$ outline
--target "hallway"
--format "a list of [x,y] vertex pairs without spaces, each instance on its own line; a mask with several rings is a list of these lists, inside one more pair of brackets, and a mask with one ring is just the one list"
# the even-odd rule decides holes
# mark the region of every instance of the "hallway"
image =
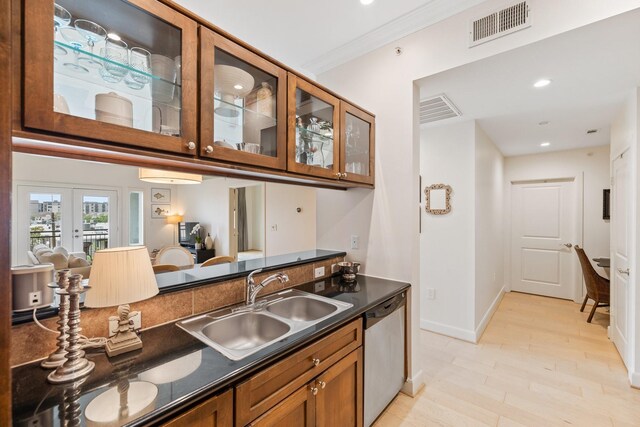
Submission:
[[609,317],[604,309],[598,309],[591,325],[586,322],[590,305],[580,314],[578,304],[568,301],[512,292],[506,294],[478,345],[421,330],[423,362],[426,386],[414,400],[401,393],[380,417],[374,427],[455,426],[640,426],[640,390],[630,388],[622,361],[606,334]]

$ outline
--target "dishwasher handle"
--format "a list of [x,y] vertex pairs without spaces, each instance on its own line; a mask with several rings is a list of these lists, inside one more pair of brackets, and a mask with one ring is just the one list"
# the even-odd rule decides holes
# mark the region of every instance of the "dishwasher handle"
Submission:
[[395,311],[399,308],[405,304],[406,300],[404,291],[403,292],[382,303],[374,308],[364,313],[365,329],[366,329],[372,326]]

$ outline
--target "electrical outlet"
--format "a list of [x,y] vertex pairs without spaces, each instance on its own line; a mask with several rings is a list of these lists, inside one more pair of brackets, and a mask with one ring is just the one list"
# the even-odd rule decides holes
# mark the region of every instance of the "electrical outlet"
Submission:
[[[141,329],[141,312],[137,311],[130,312],[130,323],[134,330],[136,331]],[[119,318],[116,316],[109,316],[109,338],[115,335],[117,331],[119,323]]]
[[435,300],[435,289],[433,288],[427,288],[426,291],[426,298],[429,300]]
[[351,249],[359,249],[359,236],[357,235],[352,235],[351,238]]
[[332,275],[338,273],[339,269],[339,267],[337,263],[335,263],[331,265],[331,273]]
[[323,277],[325,274],[325,267],[323,266],[321,267],[319,267],[315,268],[314,273],[314,278],[316,278]]
[[38,291],[34,292],[30,292],[29,295],[29,305],[33,307],[33,306],[37,306],[42,304],[42,293],[41,291]]
[[278,228],[277,224],[273,224],[272,226],[271,224],[271,231],[277,231],[278,229]]

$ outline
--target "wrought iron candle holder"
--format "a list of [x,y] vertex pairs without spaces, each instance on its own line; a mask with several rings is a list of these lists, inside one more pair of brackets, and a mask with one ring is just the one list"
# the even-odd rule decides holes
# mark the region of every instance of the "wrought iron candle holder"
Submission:
[[95,363],[87,360],[79,342],[80,336],[80,295],[88,290],[81,285],[82,275],[75,274],[68,276],[69,285],[66,290],[60,289],[56,292],[61,295],[67,295],[69,305],[67,322],[68,326],[66,341],[66,349],[67,353],[65,362],[48,375],[47,380],[54,384],[66,383],[75,381],[91,373],[95,367]]

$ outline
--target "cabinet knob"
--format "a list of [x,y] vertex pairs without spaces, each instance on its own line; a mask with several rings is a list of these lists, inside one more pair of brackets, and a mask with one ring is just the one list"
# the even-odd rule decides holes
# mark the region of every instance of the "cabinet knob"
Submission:
[[205,151],[207,154],[211,154],[214,150],[212,146],[211,145],[207,145],[205,148]]
[[318,388],[313,386],[311,386],[311,392],[313,396],[314,394],[314,396],[318,394]]
[[187,148],[190,150],[195,150],[196,146],[195,142],[191,141],[190,140],[187,144]]
[[318,366],[320,363],[320,359],[314,358],[313,357],[312,361],[314,365],[314,366]]
[[317,380],[317,384],[320,388],[321,389],[325,389],[326,385],[326,382],[319,380]]
[[342,173],[342,178],[347,178],[347,173],[345,172],[346,173]]
[[337,174],[336,172],[336,176],[339,180],[342,176],[342,175],[339,171]]

